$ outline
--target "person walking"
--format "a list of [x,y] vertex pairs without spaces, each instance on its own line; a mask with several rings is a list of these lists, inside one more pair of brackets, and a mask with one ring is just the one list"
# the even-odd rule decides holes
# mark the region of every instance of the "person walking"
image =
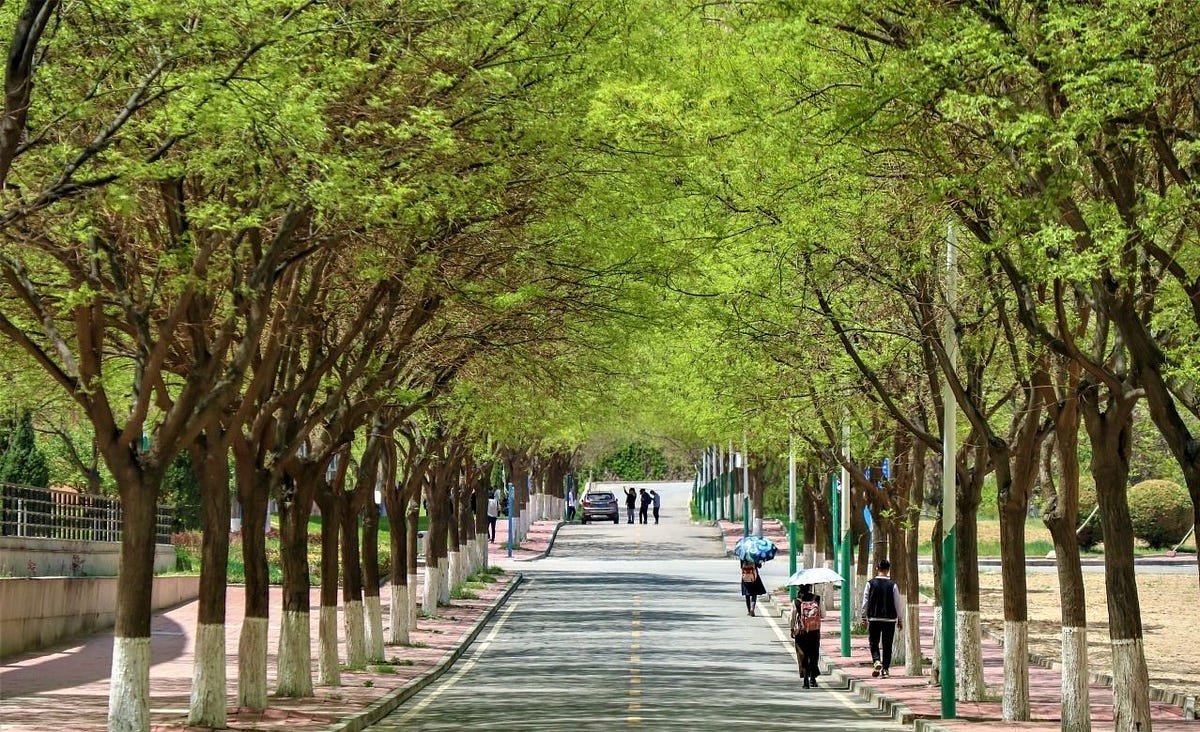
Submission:
[[890,666],[894,636],[897,629],[903,630],[903,621],[900,615],[902,600],[896,583],[890,579],[890,562],[886,557],[878,561],[876,577],[869,581],[864,589],[861,615],[868,624],[869,644],[873,664],[872,677],[890,677]]
[[745,600],[748,616],[755,616],[756,605],[758,596],[766,594],[766,590],[761,578],[759,570],[762,566],[761,562],[741,561],[740,565],[741,575],[741,593]]
[[793,601],[791,630],[797,653],[799,671],[803,679],[803,688],[817,688],[817,676],[820,675],[819,662],[821,623],[827,614],[819,596],[813,592],[811,584],[799,585],[797,598]]
[[499,513],[499,502],[495,490],[489,494],[487,511],[489,542],[494,544],[496,535],[496,526]]
[[573,521],[576,513],[577,503],[577,498],[573,487],[568,489],[566,498],[567,510],[567,522]]
[[641,524],[647,524],[649,510],[652,500],[645,488],[640,488],[640,510],[639,515]]
[[655,524],[659,524],[661,500],[661,496],[654,490],[649,490],[652,500],[652,506],[654,521]]
[[625,495],[628,518],[628,523],[633,525],[637,499],[637,494],[633,487],[630,486],[626,488],[626,497]]

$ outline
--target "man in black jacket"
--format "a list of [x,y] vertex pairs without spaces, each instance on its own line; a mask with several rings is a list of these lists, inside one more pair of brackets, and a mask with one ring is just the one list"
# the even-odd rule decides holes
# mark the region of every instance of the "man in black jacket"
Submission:
[[894,636],[897,629],[903,629],[903,621],[900,612],[903,606],[900,594],[896,583],[890,579],[890,561],[884,557],[877,563],[877,576],[869,581],[864,589],[861,614],[868,624],[870,650],[873,663],[872,677],[890,677],[890,666]]

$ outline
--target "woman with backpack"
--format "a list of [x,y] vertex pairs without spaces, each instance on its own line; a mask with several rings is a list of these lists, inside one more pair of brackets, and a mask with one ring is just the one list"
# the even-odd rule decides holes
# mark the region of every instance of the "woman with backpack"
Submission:
[[745,561],[744,559],[741,563],[741,593],[744,598],[749,616],[755,616],[757,597],[767,593],[758,570],[762,566],[761,562]]
[[818,688],[816,677],[820,674],[819,666],[820,636],[821,623],[826,614],[819,595],[813,593],[811,584],[801,584],[798,589],[797,598],[793,601],[791,631],[796,647],[800,672],[803,678],[803,688]]

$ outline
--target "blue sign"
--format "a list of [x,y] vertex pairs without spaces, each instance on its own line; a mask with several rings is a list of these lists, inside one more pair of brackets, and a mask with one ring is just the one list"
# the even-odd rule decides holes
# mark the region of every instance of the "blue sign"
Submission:
[[884,457],[882,463],[882,474],[885,479],[890,479],[890,458]]

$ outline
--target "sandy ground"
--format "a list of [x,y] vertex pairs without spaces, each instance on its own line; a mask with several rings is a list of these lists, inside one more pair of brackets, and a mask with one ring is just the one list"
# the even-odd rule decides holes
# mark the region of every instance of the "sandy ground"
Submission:
[[[1195,572],[1183,574],[1138,574],[1138,591],[1141,607],[1146,659],[1152,685],[1167,691],[1183,691],[1190,694],[1200,693],[1200,657],[1196,649],[1196,621],[1200,604],[1200,586]],[[1030,629],[1030,651],[1046,657],[1057,658],[1061,652],[1061,623],[1057,574],[1053,572],[1028,574]],[[1106,585],[1103,573],[1086,573],[1084,579],[1088,601],[1089,661],[1093,671],[1111,673],[1111,655],[1108,640],[1108,613],[1106,603]],[[997,571],[980,572],[981,614],[985,628],[1002,637],[1003,628],[1001,574]],[[932,576],[922,575],[922,584],[932,584]]]

